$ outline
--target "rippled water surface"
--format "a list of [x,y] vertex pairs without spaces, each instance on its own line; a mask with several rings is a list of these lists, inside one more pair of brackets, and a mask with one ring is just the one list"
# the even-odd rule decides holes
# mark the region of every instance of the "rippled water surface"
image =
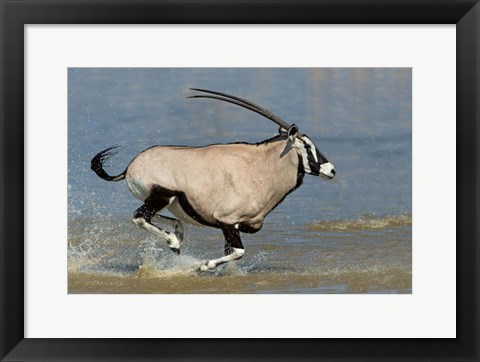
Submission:
[[[412,158],[411,97],[411,69],[266,69],[153,69],[107,69],[73,68],[69,70],[68,99],[69,184],[68,293],[411,293],[412,263],[411,162]],[[200,145],[241,141],[257,142],[272,136],[278,128],[275,124],[247,110],[218,101],[187,99],[189,86],[218,90],[244,97],[262,105],[299,127],[336,166],[337,174],[335,180],[327,181],[306,175],[302,186],[288,197],[267,217],[263,228],[258,234],[241,236],[247,252],[241,261],[221,266],[213,272],[199,273],[195,269],[202,261],[223,255],[223,242],[221,230],[187,225],[181,256],[177,257],[166,247],[166,243],[129,222],[133,211],[142,204],[129,193],[124,182],[104,182],[90,170],[90,160],[98,151],[115,144],[121,144],[120,152],[105,165],[109,174],[119,174],[138,152],[154,144]]]

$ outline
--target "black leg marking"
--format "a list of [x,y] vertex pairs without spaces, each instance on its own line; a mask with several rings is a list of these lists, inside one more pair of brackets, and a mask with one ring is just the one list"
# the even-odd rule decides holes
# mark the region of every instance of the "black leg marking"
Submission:
[[153,187],[151,191],[150,195],[145,201],[144,205],[137,209],[134,214],[134,218],[138,218],[141,217],[145,219],[150,224],[153,216],[168,205],[171,196],[173,196],[169,194],[171,193],[163,194]]
[[240,237],[239,230],[232,225],[222,225],[222,230],[224,234],[225,240],[225,255],[229,255],[233,252],[233,248],[240,249],[244,249],[242,242]]
[[151,195],[145,200],[145,204],[136,210],[134,214],[133,222],[143,228],[167,240],[168,245],[173,252],[178,255],[180,254],[179,245],[180,247],[180,241],[176,234],[172,235],[172,233],[164,230],[152,223],[151,220],[153,216],[168,205],[171,195],[169,194],[165,195],[158,192],[155,192],[159,190],[152,189]]
[[224,254],[225,256],[230,255],[233,251],[233,250],[229,243],[227,242],[225,242],[224,249]]
[[184,236],[183,232],[179,231],[179,229],[182,229],[183,231],[183,227],[179,226],[181,225],[181,221],[179,219],[173,218],[167,216],[161,215],[159,215],[160,218],[166,220],[170,221],[174,226],[174,232],[182,241]]
[[243,245],[240,238],[239,231],[235,226],[231,225],[221,225],[222,230],[224,234],[226,243],[225,250],[225,256],[217,259],[210,260],[203,264],[199,266],[199,271],[204,271],[211,270],[222,264],[235,260],[242,258],[244,254],[244,250]]
[[150,223],[152,218],[156,213],[162,209],[162,208],[157,207],[153,207],[153,206],[146,203],[143,205],[134,212],[134,218],[143,218],[149,223]]

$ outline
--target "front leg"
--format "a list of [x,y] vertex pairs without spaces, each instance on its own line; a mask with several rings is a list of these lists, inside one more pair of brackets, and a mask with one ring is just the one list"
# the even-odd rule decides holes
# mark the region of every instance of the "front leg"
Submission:
[[226,244],[225,245],[225,256],[217,259],[210,260],[200,266],[200,271],[205,271],[215,269],[218,265],[242,258],[244,254],[244,248],[240,238],[240,235],[238,230],[235,226],[231,225],[222,225],[222,230],[224,234]]

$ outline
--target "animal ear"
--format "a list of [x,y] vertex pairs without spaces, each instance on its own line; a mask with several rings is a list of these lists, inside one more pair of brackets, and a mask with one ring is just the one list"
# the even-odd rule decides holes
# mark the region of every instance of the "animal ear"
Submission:
[[291,142],[293,143],[298,132],[298,126],[297,126],[294,124],[292,124],[288,130],[288,137],[290,141]]
[[281,135],[287,133],[287,130],[284,128],[280,126],[278,130],[278,133]]

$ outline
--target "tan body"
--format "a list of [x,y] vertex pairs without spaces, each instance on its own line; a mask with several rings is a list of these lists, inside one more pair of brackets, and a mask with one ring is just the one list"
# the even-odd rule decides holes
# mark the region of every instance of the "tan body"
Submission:
[[[248,109],[269,119],[279,126],[279,135],[271,139],[255,144],[240,143],[211,145],[203,147],[157,146],[147,149],[134,158],[125,171],[115,176],[109,175],[103,167],[105,160],[111,157],[118,146],[112,146],[98,153],[91,161],[91,169],[102,179],[108,181],[126,180],[129,190],[144,203],[134,213],[132,222],[150,232],[166,240],[171,250],[179,255],[183,236],[183,221],[220,228],[224,234],[225,244],[225,256],[207,261],[198,268],[202,271],[210,270],[221,264],[240,259],[245,253],[239,232],[254,233],[261,229],[265,218],[290,192],[300,186],[305,173],[331,180],[335,174],[335,167],[318,150],[308,136],[299,132],[297,125],[290,125],[268,110],[247,100],[220,92],[196,88],[190,89],[203,93],[188,98],[209,98],[224,101]],[[154,215],[171,224],[173,232],[166,231],[151,221]],[[173,219],[159,214],[165,207],[179,219]]]
[[[284,136],[273,141],[257,144],[225,144],[196,147],[159,146],[150,148],[138,155],[127,168],[126,179],[130,191],[140,200],[145,201],[150,195],[152,188],[156,185],[169,190],[183,192],[194,209],[209,224],[243,225],[256,230],[260,229],[266,216],[297,184],[299,158],[294,148],[287,150],[288,144]],[[182,211],[176,199],[172,199],[167,208],[177,217],[191,223],[196,223]]]

